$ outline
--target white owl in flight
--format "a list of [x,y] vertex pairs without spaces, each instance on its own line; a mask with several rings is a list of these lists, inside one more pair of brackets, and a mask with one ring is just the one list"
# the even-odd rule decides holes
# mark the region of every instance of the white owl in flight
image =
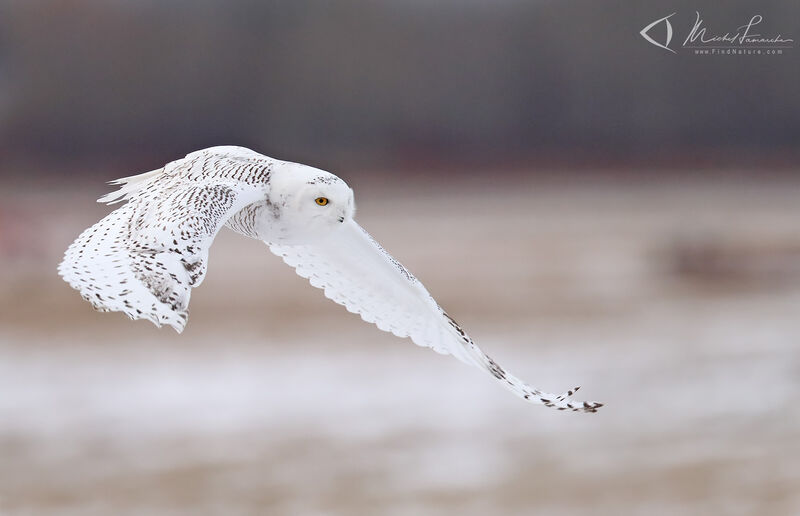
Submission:
[[493,376],[500,384],[526,400],[562,410],[594,412],[603,404],[569,400],[578,387],[561,395],[551,395],[529,386],[509,373],[481,351],[460,326],[434,300],[423,285],[354,221],[354,192],[338,176],[312,167],[276,160],[244,148],[225,146],[196,151],[157,170],[115,181],[122,188],[99,199],[98,203],[126,203],[85,231],[68,248],[57,272],[99,311],[122,311],[132,319],[147,319],[159,326],[166,323],[181,332],[186,324],[191,290],[201,284],[207,271],[209,247],[223,225],[246,236],[259,239],[314,286],[323,289],[325,296],[388,332],[480,368]]

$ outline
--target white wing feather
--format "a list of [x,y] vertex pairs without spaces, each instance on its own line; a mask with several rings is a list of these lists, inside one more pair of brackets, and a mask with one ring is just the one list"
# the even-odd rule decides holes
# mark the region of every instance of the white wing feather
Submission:
[[481,350],[464,331],[436,302],[421,283],[404,267],[392,257],[364,230],[352,219],[328,238],[314,245],[281,245],[269,244],[272,252],[279,256],[301,276],[308,279],[313,286],[323,289],[326,296],[368,322],[376,324],[380,329],[394,334],[399,337],[408,337],[419,346],[429,347],[440,353],[452,355],[464,362],[476,366],[489,373],[505,387],[526,400],[563,410],[594,412],[603,404],[592,402],[575,402],[568,399],[578,388],[561,395],[548,394],[529,386],[502,368]]
[[122,311],[133,319],[148,319],[157,325],[170,324],[180,333],[186,324],[191,290],[202,282],[207,268],[208,250],[218,231],[231,215],[248,205],[264,198],[272,161],[243,148],[216,147],[193,153],[158,170],[112,182],[123,185],[119,190],[102,197],[99,202],[113,203],[124,200],[128,202],[82,233],[67,250],[58,270],[60,275],[99,311]]

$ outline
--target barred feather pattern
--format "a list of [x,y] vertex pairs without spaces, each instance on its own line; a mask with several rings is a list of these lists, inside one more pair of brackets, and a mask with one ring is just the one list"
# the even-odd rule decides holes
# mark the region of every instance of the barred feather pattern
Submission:
[[194,153],[152,172],[115,181],[122,188],[98,200],[105,203],[127,202],[81,234],[67,250],[58,270],[62,277],[99,311],[122,311],[133,319],[147,319],[157,325],[168,324],[181,333],[187,321],[191,289],[201,284],[207,269],[208,250],[216,234],[231,215],[245,206],[265,197],[273,161],[246,149],[232,148],[214,148]]

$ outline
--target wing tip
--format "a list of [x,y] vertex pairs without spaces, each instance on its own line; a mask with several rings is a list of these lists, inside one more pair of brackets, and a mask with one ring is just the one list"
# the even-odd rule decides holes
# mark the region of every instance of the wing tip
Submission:
[[78,292],[83,300],[89,302],[94,310],[100,312],[119,312],[124,313],[130,320],[147,320],[160,329],[163,325],[171,326],[179,335],[183,332],[188,321],[188,310],[177,311],[165,306],[160,310],[156,306],[152,312],[147,312],[126,307],[114,306],[110,305],[99,298],[93,297],[90,293],[85,291],[84,285],[75,280],[69,273],[68,266],[62,262],[57,269],[58,275],[72,288]]
[[112,205],[120,202],[126,198],[126,194],[121,190],[116,191],[105,194],[96,200],[97,203]]
[[554,408],[560,411],[567,411],[591,413],[596,413],[598,409],[604,406],[604,403],[589,401],[575,401],[567,400],[563,395],[554,397],[545,393],[540,393],[534,396],[527,395],[521,396],[527,401],[534,403],[538,403],[550,408]]
[[106,182],[109,185],[116,186],[120,186],[120,188],[104,195],[97,199],[97,203],[102,203],[110,205],[129,199],[132,194],[142,188],[147,182],[161,174],[165,170],[163,168],[136,175],[111,180]]

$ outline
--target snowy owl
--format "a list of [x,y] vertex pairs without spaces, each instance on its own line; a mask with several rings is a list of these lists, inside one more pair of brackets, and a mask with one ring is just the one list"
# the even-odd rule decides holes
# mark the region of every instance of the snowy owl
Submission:
[[457,322],[444,311],[423,286],[405,267],[387,253],[354,219],[355,206],[353,192],[338,176],[309,166],[273,159],[245,148],[226,146],[196,151],[157,170],[111,182],[122,187],[97,201],[105,203],[127,202],[81,234],[67,249],[57,272],[99,311],[122,311],[132,319],[148,319],[158,326],[166,323],[181,333],[187,321],[191,289],[200,285],[206,273],[210,245],[223,224],[239,234],[264,241],[270,250],[330,299],[383,330],[482,369],[522,399],[562,410],[594,412],[603,404],[592,402],[575,402],[569,398],[578,388],[554,396],[523,383],[482,352]]

